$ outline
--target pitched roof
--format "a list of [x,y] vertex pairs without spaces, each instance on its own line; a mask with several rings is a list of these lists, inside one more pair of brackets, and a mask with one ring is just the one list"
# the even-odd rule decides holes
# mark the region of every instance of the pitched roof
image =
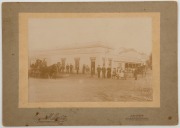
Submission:
[[147,60],[148,58],[148,56],[146,54],[135,51],[137,50],[131,49],[129,49],[125,51],[119,53],[119,59],[124,61],[133,62],[143,62]]
[[100,47],[112,49],[114,48],[110,46],[105,44],[105,43],[99,41],[97,42],[91,42],[84,44],[76,44],[69,46],[61,48],[57,48],[57,50],[65,50],[68,49],[66,50],[71,49],[75,49],[88,48]]

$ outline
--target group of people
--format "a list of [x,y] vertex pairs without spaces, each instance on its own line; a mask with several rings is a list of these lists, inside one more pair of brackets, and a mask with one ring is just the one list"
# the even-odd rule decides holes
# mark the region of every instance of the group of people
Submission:
[[133,74],[132,75],[132,77],[134,77],[136,81],[137,79],[137,75],[142,73],[143,76],[143,72],[144,74],[145,72],[144,68],[140,67],[135,68],[131,70],[127,69],[117,68],[113,68],[112,72],[111,69],[110,65],[107,69],[104,65],[101,69],[100,65],[99,64],[97,68],[98,78],[108,78],[117,79],[121,79],[126,80],[126,77],[127,79],[129,73]]
[[[73,71],[73,65],[72,64],[68,64],[64,65],[59,62],[58,61],[56,65],[55,63],[56,69],[57,71],[56,72],[60,73],[64,73],[64,72],[68,73],[72,73]],[[77,69],[79,70],[78,66]]]
[[[37,59],[35,62],[30,65],[30,72],[29,70],[30,76],[37,78],[39,77],[42,78],[55,78],[60,74],[66,73],[67,74],[73,74],[75,70],[76,74],[79,74],[80,69],[78,65],[73,66],[70,62],[70,64],[67,63],[66,65],[61,63],[62,62],[58,62],[49,66],[47,66],[47,63],[45,59],[43,60]],[[104,64],[103,67],[100,67],[100,65],[98,65],[97,70],[97,74],[98,78],[104,78],[121,79],[126,79],[128,75],[127,75],[130,71],[132,75],[133,73],[133,77],[137,80],[137,75],[142,72],[144,68],[137,68],[132,70],[132,71],[128,69],[124,69],[124,70],[121,68],[113,68],[112,70],[111,66],[110,66],[106,68]],[[91,66],[91,68],[89,68],[89,66],[84,64],[82,67],[81,73],[84,74],[91,72],[91,73],[92,78],[95,74],[95,67]]]
[[[80,74],[79,73],[80,70],[79,65],[74,66],[70,63],[71,64],[66,63],[68,64],[62,64],[59,62],[56,63],[58,64],[53,64],[54,68],[55,71],[53,72],[60,73],[64,73],[69,74],[70,72],[70,74],[74,73],[75,70],[76,74]],[[86,74],[84,73],[89,72],[89,66],[84,64],[82,68],[82,74]]]
[[[74,66],[70,63],[71,64],[64,64],[60,62],[58,62],[49,66],[47,66],[47,63],[45,59],[41,60],[42,59],[36,59],[36,61],[35,62],[30,64],[29,75],[29,76],[37,78],[56,78],[58,74],[62,74],[67,73],[65,74],[70,74],[74,73],[75,70],[76,74],[79,74],[79,71],[80,69],[78,65]],[[85,73],[90,71],[90,69],[88,65],[83,65],[82,73],[85,74]]]
[[101,73],[102,71],[102,78],[111,78],[111,67],[109,66],[106,70],[106,67],[104,66],[101,68],[99,64],[97,68],[98,78],[100,78],[101,77]]
[[[47,66],[47,63],[45,59],[41,60],[39,59],[38,58],[35,62],[30,65],[29,75],[32,77],[39,78],[37,77],[43,78],[47,78],[47,77],[49,78],[56,77],[58,73],[71,73],[72,75],[73,71],[73,67],[74,68],[72,64],[62,64],[59,62],[56,63],[49,66]],[[77,73],[79,72],[79,67],[76,67]]]

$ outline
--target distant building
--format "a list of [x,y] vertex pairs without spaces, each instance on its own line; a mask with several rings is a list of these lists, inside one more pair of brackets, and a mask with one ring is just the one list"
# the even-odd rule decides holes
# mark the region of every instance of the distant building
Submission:
[[84,64],[85,65],[89,67],[89,68],[94,70],[95,73],[96,71],[96,69],[99,64],[102,68],[103,65],[107,67],[109,66],[113,68],[114,67],[118,67],[123,69],[126,68],[130,67],[132,68],[137,66],[138,65],[145,63],[146,59],[141,56],[140,54],[135,51],[131,50],[128,51],[128,50],[120,52],[116,51],[111,47],[103,45],[104,44],[96,43],[98,44],[94,44],[87,46],[75,47],[65,48],[53,50],[43,51],[33,52],[33,55],[30,56],[30,64],[35,62],[34,61],[37,59],[46,59],[47,63],[47,65],[51,65],[58,62],[61,62],[62,65],[72,64],[74,68],[78,66],[80,71],[82,70]]

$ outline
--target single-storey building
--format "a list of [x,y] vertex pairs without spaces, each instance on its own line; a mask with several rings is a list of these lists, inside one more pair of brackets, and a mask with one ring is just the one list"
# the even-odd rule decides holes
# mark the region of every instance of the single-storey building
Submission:
[[143,58],[137,51],[133,50],[125,50],[120,52],[109,46],[104,45],[101,43],[95,43],[97,44],[93,44],[86,46],[81,46],[75,47],[63,48],[52,50],[41,51],[33,52],[29,58],[29,65],[35,62],[36,59],[45,59],[47,63],[48,66],[56,63],[59,62],[64,66],[72,64],[74,68],[75,67],[79,66],[79,71],[81,72],[84,64],[85,65],[91,69],[93,69],[95,73],[98,65],[102,66],[104,65],[106,67],[110,66],[112,68],[116,68],[118,67],[123,69],[125,68],[132,67],[132,68],[137,66],[138,65],[144,64],[147,59],[147,57]]

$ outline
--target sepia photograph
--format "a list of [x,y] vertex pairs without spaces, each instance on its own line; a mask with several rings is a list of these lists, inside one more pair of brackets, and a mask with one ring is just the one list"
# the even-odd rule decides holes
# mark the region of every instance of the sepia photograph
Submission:
[[120,126],[171,125],[178,125],[178,69],[177,48],[178,42],[177,25],[177,2],[167,2],[149,1],[147,2],[6,2],[2,4],[2,32],[3,74],[2,114],[4,126],[90,126]]
[[[154,32],[153,24],[157,22],[152,18],[151,14],[129,14],[121,13],[113,14],[82,14],[71,13],[67,14],[58,14],[55,18],[56,14],[27,14],[23,14],[21,18],[26,17],[27,46],[24,46],[27,48],[28,70],[28,85],[27,89],[28,95],[27,99],[28,103],[65,102],[93,102],[100,103],[107,102],[118,103],[139,102],[144,103],[153,102],[154,98],[153,77],[153,54],[157,53],[153,49],[153,30]],[[159,15],[155,14],[156,18]]]

